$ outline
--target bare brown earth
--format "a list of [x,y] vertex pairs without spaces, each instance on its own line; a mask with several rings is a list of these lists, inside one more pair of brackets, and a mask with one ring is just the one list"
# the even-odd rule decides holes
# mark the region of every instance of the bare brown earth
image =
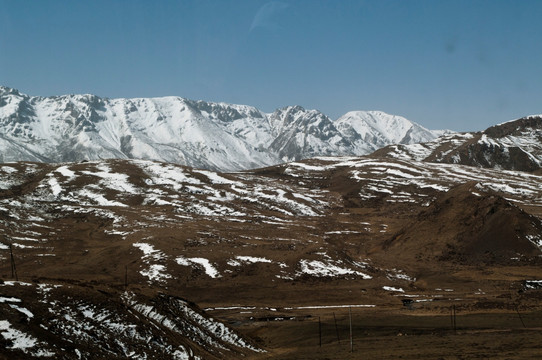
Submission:
[[[0,313],[13,324],[49,344],[50,350],[67,358],[75,358],[75,348],[91,359],[94,342],[82,343],[69,335],[45,331],[39,324],[53,325],[50,308],[36,301],[39,284],[62,285],[62,290],[52,290],[55,301],[78,301],[109,309],[144,327],[148,321],[133,314],[121,299],[127,292],[168,313],[173,299],[187,299],[196,311],[223,322],[264,353],[233,346],[228,351],[217,351],[212,346],[195,343],[164,329],[161,336],[170,343],[191,348],[194,354],[206,358],[345,359],[537,359],[542,357],[542,290],[526,289],[524,280],[542,280],[540,248],[534,244],[542,232],[541,217],[542,190],[539,176],[462,167],[461,173],[445,175],[438,166],[389,160],[370,165],[371,158],[311,160],[300,165],[284,165],[240,174],[222,174],[222,178],[242,183],[248,191],[264,193],[257,201],[230,196],[242,185],[213,182],[191,169],[182,169],[188,176],[199,180],[198,191],[157,186],[136,163],[128,161],[104,161],[113,173],[126,174],[129,183],[143,190],[134,193],[110,188],[97,181],[98,163],[70,164],[69,168],[79,176],[71,179],[54,172],[58,165],[43,165],[22,183],[1,193],[4,244],[13,243],[26,246],[13,246],[18,281],[34,285],[0,286],[0,296],[18,298],[36,315],[29,320],[4,303]],[[128,206],[88,204],[76,196],[76,190],[97,183],[96,193]],[[303,264],[311,261],[352,271],[348,273],[317,274],[304,270]],[[5,281],[13,281],[9,250],[1,249],[0,277]],[[213,278],[202,265],[179,265],[178,259],[206,258],[220,274]],[[154,281],[143,274],[152,263],[163,265],[170,277]],[[145,258],[136,243],[149,243],[162,254],[157,259]],[[12,359],[30,357],[5,342],[1,357]],[[52,173],[64,191],[50,198],[48,185]],[[122,351],[108,344],[102,354],[122,359]],[[201,214],[188,207],[200,200],[212,209]],[[153,188],[172,203],[149,201]],[[237,256],[261,257],[269,262],[242,262]],[[229,200],[215,201],[216,196],[203,193],[208,186]],[[284,198],[298,203],[276,202],[280,194],[271,189],[284,189]],[[313,208],[313,216],[296,209],[299,204]],[[239,213],[218,213],[223,203]],[[352,352],[349,339],[349,310],[352,314]],[[169,358],[157,350],[148,358]],[[134,341],[131,345],[136,353],[143,346]],[[504,186],[498,189],[487,185],[491,181]],[[456,311],[455,330],[451,316],[454,306]],[[73,200],[58,200],[67,193]],[[30,173],[23,163],[20,173]],[[507,185],[515,190],[497,191]],[[413,301],[405,307],[402,300]]]

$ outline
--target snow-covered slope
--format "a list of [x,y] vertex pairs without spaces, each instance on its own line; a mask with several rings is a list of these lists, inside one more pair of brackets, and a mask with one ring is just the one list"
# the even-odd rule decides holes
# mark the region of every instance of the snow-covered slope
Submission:
[[32,97],[10,88],[0,86],[0,162],[19,161],[61,162],[115,158],[126,159],[130,158],[154,160],[216,170],[239,170],[266,166],[288,161],[324,155],[363,155],[388,144],[428,141],[437,137],[438,132],[432,132],[403,118],[379,112],[350,112],[334,122],[318,110],[306,110],[299,106],[291,106],[266,114],[251,106],[194,101],[178,97],[115,99],[102,98],[92,95],[71,95],[47,97]]
[[50,162],[90,160],[108,158],[128,158],[151,159],[197,167],[234,169],[254,167],[278,161],[273,155],[257,149],[259,145],[268,143],[270,136],[265,125],[258,127],[257,120],[266,121],[266,117],[253,107],[197,102],[175,97],[148,99],[104,99],[91,95],[78,95],[42,98],[23,95],[14,90],[4,88],[0,96],[0,123],[2,127],[0,137],[1,161],[32,160]]
[[426,143],[403,145],[392,145],[378,150],[374,155],[404,159],[466,165],[481,167],[526,171],[534,171],[542,168],[542,115],[533,115],[511,121],[491,127],[482,132],[455,134],[448,134]]
[[[400,116],[390,115],[380,111],[353,111],[347,113],[336,120],[335,125],[354,146],[356,150],[355,154],[364,153],[368,153],[390,144],[409,144],[427,142],[432,140],[442,133],[428,130],[423,127]],[[445,134],[450,131],[444,131]]]
[[56,164],[20,162],[0,165],[0,302],[1,359],[32,359],[40,357],[71,359],[205,359],[276,358],[281,349],[264,332],[292,323],[315,329],[316,314],[330,314],[333,308],[374,308],[370,314],[396,313],[402,297],[412,299],[414,305],[441,314],[460,298],[464,309],[506,311],[512,288],[521,303],[540,307],[540,299],[521,290],[521,281],[539,273],[542,250],[542,178],[538,175],[514,171],[367,156],[318,158],[245,172],[221,173],[144,160],[110,160]]
[[299,160],[309,158],[320,155],[333,155],[338,154],[342,155],[355,153],[351,142],[347,140],[341,132],[336,128],[334,123],[324,114],[316,110],[307,110],[299,106],[291,106],[277,110],[268,117],[276,137],[269,147],[273,152],[277,153],[280,159],[284,161]]

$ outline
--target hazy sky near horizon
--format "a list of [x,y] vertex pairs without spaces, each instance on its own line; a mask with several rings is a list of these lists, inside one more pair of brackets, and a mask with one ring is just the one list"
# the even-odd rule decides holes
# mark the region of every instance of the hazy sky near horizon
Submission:
[[446,128],[461,131],[482,130],[489,126],[526,115],[542,113],[542,28],[540,24],[542,1],[518,0],[345,0],[337,1],[301,0],[297,1],[223,0],[149,1],[145,0],[107,1],[71,1],[62,0],[22,1],[0,0],[0,85],[14,87],[27,94],[45,96],[79,93],[90,93],[106,97],[153,97],[173,95],[194,99],[252,105],[266,112],[288,105],[299,105],[311,109],[318,109],[334,119],[350,110],[378,110],[404,116],[430,129]]

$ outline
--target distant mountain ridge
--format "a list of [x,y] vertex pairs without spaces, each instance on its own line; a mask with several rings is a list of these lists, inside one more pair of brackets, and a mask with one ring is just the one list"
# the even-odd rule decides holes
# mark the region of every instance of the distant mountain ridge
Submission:
[[426,143],[420,144],[405,144],[391,145],[378,150],[373,155],[379,157],[383,157],[452,164],[459,164],[480,167],[533,172],[542,168],[542,115],[532,115],[493,126],[481,132],[460,133],[448,134]]
[[102,98],[94,95],[70,95],[46,97],[29,96],[9,87],[0,87],[0,162],[22,161],[59,162],[106,159],[110,158],[154,160],[222,171],[234,171],[273,165],[284,162],[309,158],[317,156],[364,155],[390,144],[408,144],[432,141],[444,131],[431,131],[402,117],[375,111],[352,111],[334,121],[320,111],[304,109],[300,106],[287,106],[269,114],[251,106],[188,100],[180,97],[117,99]]

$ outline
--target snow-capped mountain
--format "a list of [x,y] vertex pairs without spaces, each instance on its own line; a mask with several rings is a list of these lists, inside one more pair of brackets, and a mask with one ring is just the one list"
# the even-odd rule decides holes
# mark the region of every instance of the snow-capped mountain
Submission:
[[379,112],[351,112],[334,121],[317,110],[307,110],[299,106],[286,107],[267,114],[251,106],[194,101],[178,97],[115,99],[100,98],[94,95],[71,95],[47,97],[32,97],[7,87],[0,87],[0,162],[17,161],[61,162],[115,158],[127,159],[131,158],[155,160],[217,170],[239,170],[266,166],[288,161],[324,155],[364,155],[384,146],[396,143],[408,144],[435,139],[441,132],[428,130],[404,118]]
[[275,137],[268,148],[277,155],[283,161],[299,160],[321,155],[348,154],[355,154],[352,143],[339,131],[332,120],[322,113],[316,110],[307,110],[299,106],[291,106],[277,110],[269,116],[270,123],[274,131]]
[[266,133],[267,125],[259,126],[258,121],[265,122],[267,118],[253,107],[196,102],[176,97],[148,99],[104,99],[91,95],[75,95],[55,97],[29,97],[14,90],[4,88],[0,96],[0,122],[2,126],[0,144],[2,162],[24,160],[48,162],[76,161],[109,158],[130,158],[151,159],[200,167],[233,169],[257,166],[277,161],[275,157],[256,148],[261,143],[267,143],[270,135]]
[[432,141],[423,144],[393,145],[385,147],[377,151],[374,155],[396,158],[454,164],[460,164],[481,167],[525,171],[534,171],[542,168],[542,115],[533,115],[493,126],[481,132],[447,134]]
[[429,130],[400,116],[390,115],[380,111],[353,111],[347,113],[336,120],[335,125],[339,130],[349,141],[353,143],[357,153],[369,153],[390,144],[407,144],[427,142],[435,139],[435,135],[443,133],[447,133],[447,131],[438,132]]

